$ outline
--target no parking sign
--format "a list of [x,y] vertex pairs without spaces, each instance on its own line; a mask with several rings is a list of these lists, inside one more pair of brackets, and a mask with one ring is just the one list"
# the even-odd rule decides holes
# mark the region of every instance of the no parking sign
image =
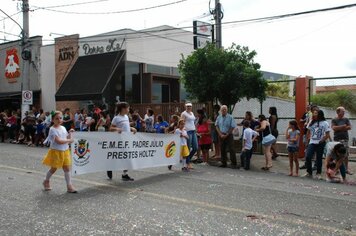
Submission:
[[22,104],[25,105],[33,105],[33,92],[29,90],[25,90],[23,91],[22,92]]

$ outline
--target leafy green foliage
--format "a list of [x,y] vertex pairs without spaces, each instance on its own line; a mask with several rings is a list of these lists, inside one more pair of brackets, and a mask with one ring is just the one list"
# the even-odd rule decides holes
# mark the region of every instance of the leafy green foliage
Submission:
[[346,90],[340,90],[333,92],[323,93],[317,94],[311,97],[311,102],[316,105],[327,107],[329,107],[335,109],[340,106],[341,106],[345,107],[348,111],[354,114],[356,114],[356,95],[351,92],[352,91]]
[[254,62],[254,57],[257,55],[255,51],[249,51],[248,47],[242,47],[234,44],[228,49],[222,49],[216,48],[213,44],[209,44],[204,48],[198,49],[186,58],[182,58],[180,62],[179,68],[185,88],[192,98],[196,98],[200,102],[212,102],[218,100],[223,104],[228,105],[231,111],[236,103],[243,98],[257,98],[262,101],[266,98],[265,91],[267,87],[267,83],[262,77],[262,73],[259,71],[260,65]]
[[283,76],[282,78],[276,81],[273,81],[269,82],[266,91],[266,95],[268,96],[281,98],[286,99],[290,99],[293,97],[290,97],[290,82],[288,78],[290,78],[287,76]]

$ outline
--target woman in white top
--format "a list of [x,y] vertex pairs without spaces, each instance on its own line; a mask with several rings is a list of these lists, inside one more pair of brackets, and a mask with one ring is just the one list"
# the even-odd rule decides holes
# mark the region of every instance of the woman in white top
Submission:
[[[129,110],[129,104],[125,102],[121,102],[117,104],[117,114],[113,119],[110,127],[110,131],[119,133],[119,134],[127,132],[131,132],[136,133],[136,129],[132,127],[130,127],[130,124],[128,116]],[[125,170],[124,169],[122,176],[122,180],[125,181],[134,181],[134,179],[130,177],[127,173],[129,171]],[[112,171],[107,171],[107,175],[109,179],[112,179]]]
[[192,169],[191,168],[190,159],[194,156],[197,151],[198,147],[198,143],[195,124],[196,118],[192,110],[192,103],[186,103],[185,105],[186,109],[181,115],[181,120],[182,118],[185,122],[185,130],[186,130],[189,137],[188,142],[188,148],[190,149],[190,153],[188,157],[187,158],[186,163],[188,164],[188,168]]
[[312,158],[316,152],[316,164],[317,170],[316,175],[317,179],[321,179],[322,167],[322,158],[324,153],[324,149],[326,144],[326,141],[330,139],[330,132],[331,130],[329,125],[325,118],[323,110],[315,111],[313,112],[313,116],[318,118],[316,120],[312,120],[308,127],[307,138],[309,139],[309,143],[307,148],[306,159],[306,164],[307,170],[306,177],[312,177],[313,172],[312,165]]

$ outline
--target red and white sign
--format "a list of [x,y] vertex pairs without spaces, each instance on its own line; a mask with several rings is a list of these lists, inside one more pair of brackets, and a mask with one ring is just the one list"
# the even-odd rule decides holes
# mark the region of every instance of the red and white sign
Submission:
[[212,34],[212,25],[209,23],[204,22],[200,21],[193,21],[193,33],[199,35],[210,37]]
[[23,92],[22,90],[22,104],[25,105],[33,105],[33,95],[32,91],[28,90],[24,90]]
[[17,53],[17,49],[14,48],[6,51],[5,66],[5,76],[8,80],[9,83],[15,83],[17,82],[16,78],[20,77],[20,75],[19,58]]

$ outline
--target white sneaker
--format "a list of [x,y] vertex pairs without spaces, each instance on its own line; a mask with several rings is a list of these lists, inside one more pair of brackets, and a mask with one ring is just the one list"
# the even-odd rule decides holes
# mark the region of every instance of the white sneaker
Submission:
[[305,174],[301,177],[312,178],[312,175],[308,173]]
[[322,174],[316,174],[316,179],[321,180],[323,179],[321,175]]

